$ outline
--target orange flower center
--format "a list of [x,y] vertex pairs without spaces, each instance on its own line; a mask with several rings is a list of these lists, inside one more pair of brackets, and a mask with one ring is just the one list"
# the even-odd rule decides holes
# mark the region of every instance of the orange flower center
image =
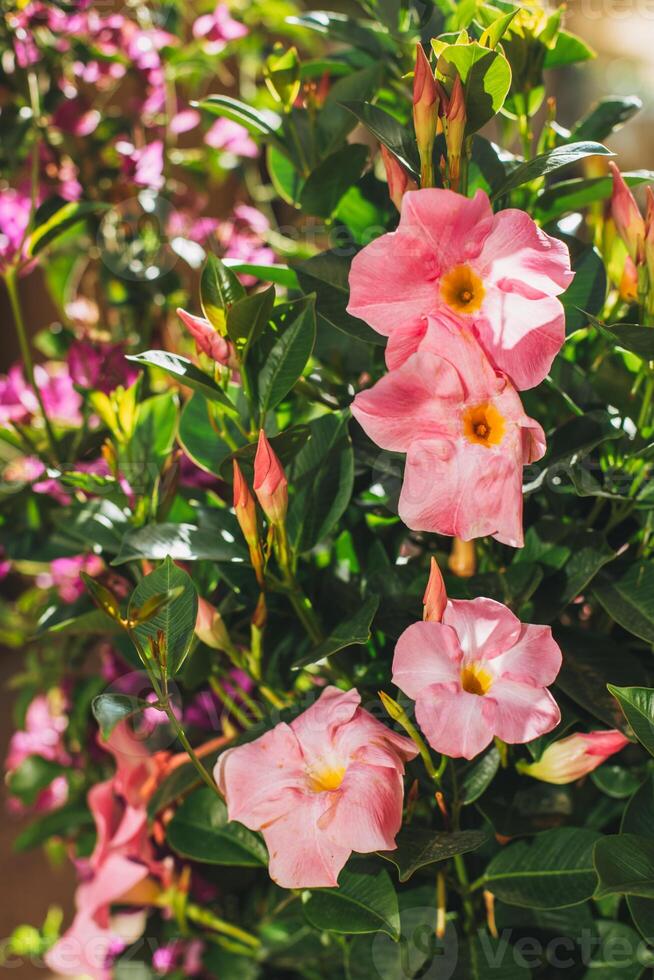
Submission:
[[465,437],[470,442],[486,446],[497,445],[501,443],[505,433],[505,420],[495,406],[488,402],[467,408],[463,416],[463,429]]
[[309,775],[309,785],[312,792],[317,793],[336,790],[340,787],[345,775],[346,767],[333,767],[311,772]]
[[455,267],[442,277],[440,284],[440,291],[442,299],[454,312],[468,314],[478,311],[482,304],[485,293],[484,285],[480,277],[467,265],[461,265]]
[[490,689],[493,683],[493,676],[481,664],[474,662],[461,667],[461,687],[467,692],[479,696],[485,695]]

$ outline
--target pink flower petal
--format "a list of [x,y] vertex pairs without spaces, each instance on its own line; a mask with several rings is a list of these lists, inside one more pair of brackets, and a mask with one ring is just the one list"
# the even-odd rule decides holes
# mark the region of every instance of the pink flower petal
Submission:
[[416,718],[429,743],[436,751],[454,758],[463,757],[471,760],[482,751],[492,740],[494,732],[495,706],[488,697],[481,697],[459,689],[455,690],[441,685],[436,685],[424,690],[416,701]]
[[562,660],[561,650],[553,637],[551,627],[526,624],[521,624],[520,634],[512,647],[494,658],[493,669],[507,679],[540,686],[547,686],[553,683],[561,668]]
[[399,772],[390,779],[387,770],[366,764],[355,764],[349,766],[333,807],[321,817],[320,824],[330,839],[360,853],[364,853],[395,848],[395,838],[401,827],[403,798],[403,778]]
[[492,701],[496,708],[494,732],[499,738],[510,744],[528,742],[552,730],[560,721],[560,711],[554,699],[548,690],[501,678],[494,682],[488,694],[484,696],[483,701]]
[[[523,627],[519,619],[503,604],[488,598],[482,597],[471,600],[449,600],[442,622],[454,630],[466,658],[472,660],[483,660],[497,657],[518,641]],[[500,669],[494,664],[493,670]]]
[[408,627],[399,638],[395,650],[392,668],[392,682],[411,698],[416,699],[425,688],[436,683],[457,683],[460,675],[460,664],[462,653],[456,633],[451,627],[437,622],[417,622]]
[[333,887],[337,885],[340,872],[351,854],[350,847],[333,839],[319,826],[325,807],[324,794],[308,794],[302,800],[302,805],[293,806],[282,818],[264,828],[263,832],[270,858],[269,875],[281,888]]
[[550,236],[540,229],[526,212],[516,209],[507,209],[495,214],[492,228],[475,263],[475,268],[490,282],[495,282],[506,277],[523,282],[545,295],[556,296],[568,288],[575,276],[570,267],[570,259],[567,246],[560,240]]

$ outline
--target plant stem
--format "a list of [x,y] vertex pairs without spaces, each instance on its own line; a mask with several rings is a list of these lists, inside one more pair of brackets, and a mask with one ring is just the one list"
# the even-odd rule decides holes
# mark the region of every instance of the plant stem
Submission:
[[174,730],[179,740],[204,783],[212,789],[222,801],[223,798],[217,785],[210,774],[206,769],[190,743],[183,728],[180,724],[172,709],[168,698],[164,697],[161,703]]
[[5,272],[4,277],[12,311],[27,380],[33,390],[39,406],[43,419],[50,450],[50,454],[53,462],[58,463],[58,451],[56,439],[48,417],[40,390],[35,382],[34,364],[22,311],[17,281],[17,269],[11,268]]
[[210,676],[209,681],[210,687],[223,703],[224,707],[231,712],[244,729],[249,729],[251,722],[235,701],[229,694],[216,676]]
[[235,939],[253,949],[258,949],[262,943],[257,937],[246,931],[221,919],[208,910],[194,904],[188,904],[186,908],[186,914],[189,920],[198,924]]

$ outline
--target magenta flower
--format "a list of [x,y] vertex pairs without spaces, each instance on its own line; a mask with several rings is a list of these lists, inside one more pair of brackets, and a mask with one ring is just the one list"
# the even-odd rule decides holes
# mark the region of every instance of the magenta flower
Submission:
[[91,107],[84,97],[78,96],[73,98],[64,99],[57,108],[53,116],[53,125],[63,132],[79,137],[87,137],[96,130],[101,118],[100,113]]
[[335,886],[340,872],[351,853],[393,849],[402,818],[404,763],[418,753],[411,740],[393,733],[360,707],[360,696],[355,689],[346,693],[328,686],[314,705],[289,724],[281,723],[254,741],[222,753],[213,774],[226,799],[230,818],[262,832],[270,854],[269,875],[283,888]]
[[29,194],[15,188],[8,188],[0,191],[0,273],[4,272],[8,265],[23,257],[23,250],[30,219],[31,209],[31,200]]
[[433,316],[435,328],[444,320],[455,321],[472,332],[494,365],[509,376],[518,389],[530,388],[542,381],[564,340],[565,320],[563,307],[557,296],[569,286],[573,278],[567,246],[541,231],[527,213],[511,208],[494,215],[487,195],[479,189],[472,200],[448,190],[425,189],[404,194],[398,230],[374,240],[354,258],[350,275],[350,313],[366,321],[381,334],[392,338],[408,330],[414,340],[403,350],[406,358],[416,349],[416,326],[424,316]]
[[163,173],[164,165],[163,140],[155,140],[148,145],[137,149],[130,142],[120,141],[116,144],[116,148],[123,159],[122,167],[125,174],[135,185],[160,190],[165,184]]
[[368,390],[358,393],[350,409],[370,438],[385,450],[408,453],[399,505],[399,515],[409,528],[456,536],[465,540],[490,535],[513,547],[522,547],[522,470],[524,465],[541,458],[545,450],[545,437],[539,424],[525,414],[517,392],[504,376],[496,374],[473,337],[453,322],[448,329],[430,319],[428,329],[417,351]]
[[93,343],[83,340],[74,340],[70,347],[67,356],[68,369],[73,382],[83,388],[98,390],[108,393],[118,386],[129,387],[136,379],[138,371],[126,358],[123,344]]
[[212,125],[205,135],[204,139],[206,144],[215,150],[222,150],[244,158],[257,158],[259,150],[256,144],[250,136],[246,128],[228,118],[218,118]]
[[80,575],[82,571],[93,577],[101,573],[105,567],[101,558],[96,555],[90,554],[54,559],[50,564],[49,573],[44,573],[37,576],[37,584],[42,588],[56,588],[58,594],[64,603],[72,603],[84,593],[85,587]]
[[[35,365],[35,380],[40,390],[44,405],[49,418],[63,425],[78,426],[82,423],[81,411],[82,399],[75,389],[66,365],[51,362],[46,365]],[[41,414],[36,396],[32,388],[27,383],[20,365],[14,365],[4,377],[0,377],[0,425],[5,425],[10,422],[28,423],[33,417]]]
[[553,729],[560,720],[559,708],[547,688],[555,679],[561,667],[562,656],[549,627],[524,624],[504,605],[488,598],[479,598],[472,600],[448,600],[441,622],[432,620],[411,625],[401,635],[396,646],[393,664],[393,683],[415,701],[417,721],[430,744],[435,750],[448,756],[471,759],[486,748],[495,736],[510,744],[528,742]]
[[[68,724],[68,718],[64,710],[65,705],[58,690],[49,696],[37,695],[31,702],[26,712],[24,728],[13,733],[10,742],[5,767],[8,772],[15,770],[30,756],[38,756],[48,761],[68,767],[71,763],[71,758],[65,747],[64,734]],[[48,812],[64,804],[68,797],[68,782],[64,774],[55,777],[50,784],[40,791],[33,807],[38,812]],[[16,800],[10,800],[10,807],[17,812],[23,812],[23,806]]]
[[202,15],[195,20],[192,30],[194,38],[203,41],[205,49],[209,54],[219,54],[230,41],[236,40],[248,34],[248,29],[242,24],[232,18],[227,5],[222,3],[217,5],[212,13]]

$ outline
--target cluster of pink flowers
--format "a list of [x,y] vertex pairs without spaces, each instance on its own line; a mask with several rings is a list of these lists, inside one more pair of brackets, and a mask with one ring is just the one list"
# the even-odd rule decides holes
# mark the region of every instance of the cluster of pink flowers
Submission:
[[389,374],[369,390],[357,394],[351,410],[369,436],[384,449],[407,452],[407,465],[399,508],[402,519],[411,528],[458,536],[465,540],[489,534],[510,546],[522,546],[522,467],[542,457],[546,445],[541,427],[524,413],[517,391],[541,383],[564,340],[564,309],[558,297],[573,281],[567,246],[541,231],[526,213],[511,208],[494,215],[487,195],[479,190],[472,200],[448,190],[425,189],[404,193],[398,230],[373,241],[352,260],[349,311],[389,338],[386,353]]
[[[17,731],[12,735],[4,767],[9,775],[14,771],[29,757],[36,756],[63,766],[70,766],[71,758],[64,744],[64,733],[69,722],[65,711],[66,703],[61,691],[55,690],[48,695],[42,694],[33,698],[28,707],[25,717],[24,728]],[[34,810],[43,812],[55,809],[65,803],[68,797],[68,783],[65,775],[56,775],[49,785],[41,789],[34,804]],[[14,797],[9,800],[10,809],[21,810],[21,805]]]

